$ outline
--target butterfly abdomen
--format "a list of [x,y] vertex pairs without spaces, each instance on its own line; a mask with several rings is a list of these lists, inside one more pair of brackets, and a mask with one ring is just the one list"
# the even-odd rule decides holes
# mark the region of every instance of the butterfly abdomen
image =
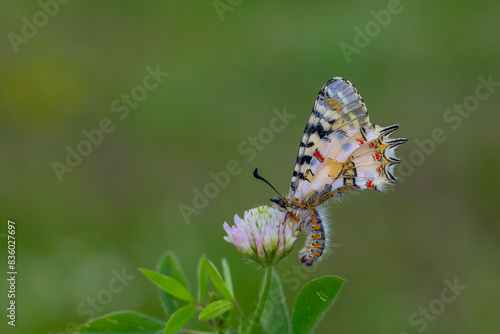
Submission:
[[327,235],[325,230],[325,226],[318,213],[314,208],[310,213],[310,222],[306,226],[308,235],[305,246],[299,253],[299,258],[306,266],[310,266],[314,264],[321,257],[325,250],[326,246],[326,239]]

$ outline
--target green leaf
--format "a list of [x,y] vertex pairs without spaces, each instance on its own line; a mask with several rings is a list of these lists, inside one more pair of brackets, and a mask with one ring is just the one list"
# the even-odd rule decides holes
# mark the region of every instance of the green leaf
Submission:
[[311,281],[300,291],[295,302],[292,319],[293,334],[305,334],[312,333],[332,304],[344,284],[345,280],[341,278],[333,276],[327,276]]
[[281,334],[290,332],[289,316],[282,285],[278,274],[273,270],[269,296],[260,319],[263,330],[266,334]]
[[[173,252],[170,251],[163,254],[157,265],[156,271],[166,276],[171,277],[176,280],[188,289],[189,289],[185,274],[184,273],[177,257]],[[174,312],[187,304],[187,302],[181,299],[175,297],[167,293],[163,289],[159,289],[159,296],[163,307],[167,317],[170,317]]]
[[213,263],[207,259],[206,260],[208,272],[212,282],[217,290],[227,299],[234,303],[235,300],[233,294],[229,291],[226,285],[222,279],[220,274],[219,272]]
[[202,256],[198,264],[198,268],[197,272],[198,276],[198,292],[197,299],[198,303],[201,303],[204,299],[207,292],[208,284],[208,280],[207,265],[205,260],[206,256]]
[[165,291],[173,296],[178,298],[192,303],[196,303],[195,299],[185,287],[175,279],[147,269],[140,268],[141,272],[149,279],[159,287]]
[[211,291],[209,294],[209,303],[210,303],[224,299],[224,298],[217,293],[218,292]]
[[81,326],[75,330],[75,334],[84,333],[105,334],[103,333],[128,334],[158,334],[162,333],[165,326],[164,322],[140,313],[139,312],[123,311],[122,312],[112,313],[93,320]]
[[224,313],[229,310],[233,307],[233,303],[231,301],[227,300],[219,300],[208,305],[202,310],[199,316],[199,320],[205,320],[212,319]]
[[166,325],[164,330],[164,334],[172,334],[176,332],[180,329],[192,318],[196,311],[196,305],[188,305],[178,310],[171,316]]
[[222,264],[224,279],[224,281],[228,289],[234,297],[234,293],[233,286],[231,272],[229,265],[226,259],[224,257],[222,260]]

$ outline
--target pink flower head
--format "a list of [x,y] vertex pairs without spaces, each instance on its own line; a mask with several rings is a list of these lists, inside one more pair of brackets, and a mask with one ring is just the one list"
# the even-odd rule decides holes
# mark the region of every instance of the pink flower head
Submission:
[[236,215],[234,217],[235,225],[231,226],[224,221],[223,227],[228,235],[223,238],[228,242],[233,243],[240,252],[246,257],[252,261],[265,267],[270,267],[276,264],[284,258],[291,251],[299,233],[294,222],[288,220],[284,223],[285,213],[276,208],[263,205],[244,212],[243,219]]

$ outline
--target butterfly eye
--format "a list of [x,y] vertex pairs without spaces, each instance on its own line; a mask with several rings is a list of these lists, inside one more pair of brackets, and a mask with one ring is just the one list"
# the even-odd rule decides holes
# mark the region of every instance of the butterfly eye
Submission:
[[285,208],[286,202],[286,200],[281,198],[282,199],[269,199],[273,202],[279,205],[280,207]]

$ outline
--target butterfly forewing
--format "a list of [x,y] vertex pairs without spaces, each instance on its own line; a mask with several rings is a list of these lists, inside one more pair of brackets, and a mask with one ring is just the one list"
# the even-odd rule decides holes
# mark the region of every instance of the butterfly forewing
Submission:
[[357,91],[350,82],[342,78],[333,78],[325,84],[319,92],[302,138],[290,187],[289,197],[300,199],[304,197],[309,190],[314,189],[320,191],[322,187],[311,188],[312,183],[323,186],[330,183],[323,179],[314,182],[316,176],[322,167],[326,166],[335,169],[339,166],[329,164],[337,154],[345,151],[345,147],[349,140],[349,133],[369,123],[368,114],[363,100]]

